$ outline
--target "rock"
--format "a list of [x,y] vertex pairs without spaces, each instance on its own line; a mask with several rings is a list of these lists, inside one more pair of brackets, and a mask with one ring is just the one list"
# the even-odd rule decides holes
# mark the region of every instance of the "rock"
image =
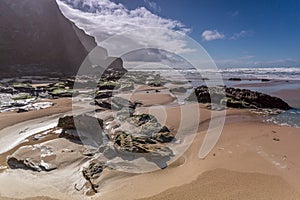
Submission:
[[112,93],[114,92],[111,91],[98,91],[95,96],[95,99],[103,99],[107,98],[112,97]]
[[278,138],[273,138],[273,140],[277,142],[281,140]]
[[96,161],[92,161],[89,165],[88,167],[84,168],[83,168],[82,172],[84,177],[88,180],[91,180],[100,176],[100,175],[104,169],[105,168],[105,164],[104,162]]
[[112,107],[111,103],[107,102],[109,101],[101,100],[95,100],[95,105],[102,107],[102,108],[111,109]]
[[170,92],[175,93],[186,93],[187,91],[187,89],[183,87],[177,87],[179,88],[174,88],[170,89]]
[[131,83],[122,83],[118,85],[115,89],[117,89],[121,91],[129,91],[134,90],[134,84],[130,82]]
[[121,97],[113,97],[111,100],[112,109],[119,110],[123,109],[124,108],[130,108],[135,109],[136,106],[137,105],[128,100]]
[[117,85],[118,87],[118,83],[114,81],[100,81],[100,82],[97,87],[98,87],[99,90],[114,90]]
[[85,34],[83,30],[77,28],[75,24],[65,17],[60,10],[56,2],[52,0],[41,0],[43,1],[28,0],[21,2],[17,0],[1,0],[0,14],[2,13],[0,22],[1,32],[1,40],[6,44],[0,46],[1,52],[5,52],[0,55],[1,64],[0,69],[1,72],[0,77],[13,77],[25,75],[50,75],[63,76],[66,74],[76,75],[81,64],[91,50],[97,46],[94,38]]
[[77,95],[78,93],[73,90],[69,89],[56,89],[51,92],[48,93],[54,97],[54,98],[57,97],[63,98],[66,97],[72,97]]
[[43,138],[44,137],[40,134],[37,134],[33,136],[33,140],[39,140]]
[[103,120],[92,116],[87,115],[83,114],[85,115],[70,116],[66,116],[59,118],[58,125],[56,126],[62,128],[62,132],[60,133],[59,137],[63,137],[68,139],[72,139],[82,141],[83,139],[87,141],[88,140],[92,140],[96,143],[101,143],[102,141],[102,133],[101,135],[103,128]]
[[15,83],[14,85],[13,83],[13,88],[17,91],[21,93],[23,93],[34,94],[35,90],[36,89],[31,86],[32,85],[21,83]]
[[151,81],[150,83],[149,81],[147,85],[154,87],[160,87],[164,85],[165,84],[159,81]]
[[261,79],[262,82],[268,82],[272,80],[269,79]]
[[239,78],[230,78],[227,80],[232,81],[241,81],[243,79]]
[[66,116],[59,118],[59,119],[57,127],[59,127],[65,129],[74,129],[76,128],[75,125],[74,121],[73,116]]
[[13,153],[12,155],[8,156],[7,161],[8,165],[13,169],[22,169],[36,171],[38,172],[43,171],[49,171],[53,170],[57,168],[54,164],[52,164],[45,162],[42,158],[52,155],[52,151],[51,147],[47,146],[23,146]]
[[241,89],[221,87],[212,87],[208,88],[207,86],[198,86],[194,91],[186,100],[189,101],[197,101],[200,103],[213,103],[227,105],[228,107],[241,108],[275,108],[283,110],[287,110],[291,108],[287,103],[282,100],[282,99],[265,94],[245,89]]
[[[148,153],[152,151],[151,145],[154,143],[153,140],[150,139],[145,137],[135,137],[130,134],[128,134],[124,132],[122,132],[115,137],[114,142],[116,148],[122,151],[125,151],[135,153]],[[151,142],[151,143],[149,142],[150,140]]]
[[45,171],[51,171],[57,169],[57,166],[52,164],[47,163],[43,160],[41,160],[40,165],[39,163],[40,168],[44,170]]
[[96,161],[92,161],[87,168],[83,168],[82,173],[84,177],[89,183],[91,185],[91,189],[92,189],[94,193],[97,193],[97,188],[100,187],[96,184],[95,184],[93,180],[99,177],[102,172],[103,171],[105,167],[105,163],[104,162]]
[[24,159],[18,159],[14,157],[10,156],[9,158],[8,156],[7,162],[10,167],[10,168],[15,169],[29,169],[34,171],[38,171],[38,172],[42,171],[42,170],[39,165],[40,164],[33,161],[33,160],[29,158]]
[[0,86],[0,93],[15,94],[18,92],[12,87],[8,87]]
[[158,133],[154,134],[152,138],[161,143],[166,143],[171,142],[174,138],[174,134],[170,132],[170,130],[165,126],[163,126],[163,127]]

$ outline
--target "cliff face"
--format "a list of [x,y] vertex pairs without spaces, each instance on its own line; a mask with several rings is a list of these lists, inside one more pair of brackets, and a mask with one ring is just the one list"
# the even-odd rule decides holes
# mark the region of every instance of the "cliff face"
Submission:
[[74,75],[87,55],[96,45],[94,38],[85,34],[83,31],[78,28],[61,13],[58,6],[54,0],[1,0],[0,9],[0,77],[4,77],[26,75],[46,75],[55,74],[59,75],[66,74]]

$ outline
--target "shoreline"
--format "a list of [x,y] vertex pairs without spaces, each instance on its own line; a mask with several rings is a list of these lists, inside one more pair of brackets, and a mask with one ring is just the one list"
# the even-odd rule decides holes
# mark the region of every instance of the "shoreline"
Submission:
[[[144,93],[142,90],[132,96],[123,96],[135,100],[139,100],[146,105],[137,108],[136,113],[150,113],[157,117],[159,122],[164,122],[171,130],[178,130],[182,115],[181,106],[192,110],[199,109],[201,118],[196,136],[191,145],[182,155],[165,169],[143,174],[131,174],[108,169],[103,171],[98,181],[100,189],[98,193],[91,197],[84,196],[80,192],[76,192],[68,180],[61,180],[61,188],[55,187],[50,191],[57,191],[58,195],[46,192],[42,195],[57,198],[64,193],[76,199],[84,198],[96,200],[100,199],[111,200],[119,199],[168,200],[178,200],[183,198],[180,194],[188,194],[187,198],[192,199],[218,198],[221,196],[213,196],[224,192],[224,183],[226,190],[226,198],[245,199],[242,193],[233,193],[228,190],[241,191],[247,194],[254,190],[258,190],[252,199],[271,197],[282,199],[288,195],[292,199],[300,193],[300,180],[297,176],[300,172],[298,164],[300,160],[297,155],[300,136],[300,129],[263,122],[261,117],[251,112],[247,109],[226,109],[226,120],[221,136],[211,152],[203,160],[197,156],[210,122],[212,113],[223,112],[209,110],[206,104],[187,104],[181,105],[174,103],[174,97],[167,93],[145,92],[152,88],[147,88]],[[37,196],[41,193],[29,193],[30,187],[34,187],[37,191],[46,191],[47,189],[44,183],[54,186],[59,177],[51,178],[45,173],[37,173],[37,180],[29,185],[25,184],[14,190],[18,195],[11,194],[8,185],[4,184],[4,180],[14,184],[17,179],[10,179],[9,176],[22,177],[27,171],[8,169],[0,173],[0,191],[1,195],[15,198]],[[65,113],[72,110],[71,99],[57,99],[53,107],[41,110],[24,113],[1,113],[3,119],[8,121],[4,123],[9,127],[12,118],[18,116],[19,124],[26,122],[30,119],[37,119],[43,116],[47,119],[52,112]],[[76,162],[63,154],[58,154],[63,161],[74,167],[68,168],[72,185],[78,178],[78,169],[82,168],[83,163],[77,160],[88,158],[78,157]],[[46,144],[55,140],[57,146],[70,145],[69,141],[57,139],[58,135],[47,135],[47,137],[36,142]],[[6,157],[14,152],[23,145],[31,145],[35,143],[30,140],[17,146],[4,154],[0,155],[0,166],[6,161]],[[160,112],[155,111],[155,105],[163,106],[167,117],[165,122]],[[66,168],[58,168],[52,173],[57,174],[65,173]],[[189,130],[192,124],[187,121],[183,126],[184,130]],[[226,182],[238,176],[236,183],[226,184]],[[21,183],[26,183],[26,179],[20,178]],[[268,188],[269,183],[275,184]],[[180,140],[184,146],[185,140]],[[113,192],[118,189],[118,193]],[[11,117],[3,117],[6,115]],[[252,186],[257,184],[257,187]]]

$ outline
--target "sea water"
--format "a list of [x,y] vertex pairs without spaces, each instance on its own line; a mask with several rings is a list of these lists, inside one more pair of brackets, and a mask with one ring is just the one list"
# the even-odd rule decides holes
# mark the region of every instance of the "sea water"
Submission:
[[276,124],[288,126],[300,128],[300,109],[290,109],[278,115],[276,115],[272,116],[267,119],[268,122],[272,122]]

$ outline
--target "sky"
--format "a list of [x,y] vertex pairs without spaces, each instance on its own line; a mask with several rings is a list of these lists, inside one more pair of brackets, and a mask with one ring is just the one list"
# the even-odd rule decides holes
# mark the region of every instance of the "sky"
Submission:
[[[191,38],[201,45],[208,53],[219,67],[280,67],[284,66],[293,67],[300,67],[300,0],[259,0],[255,1],[237,0],[166,0],[56,0],[64,14],[91,35],[95,36],[98,42],[99,42],[110,36],[126,31],[136,30],[139,27],[146,27],[163,28],[179,32]],[[183,52],[188,49],[185,44],[181,39],[174,38],[172,43],[167,43],[168,39],[164,38],[159,41],[163,47],[167,47],[174,51]],[[148,34],[147,37],[150,41],[154,34]],[[156,40],[159,38],[156,34]]]

